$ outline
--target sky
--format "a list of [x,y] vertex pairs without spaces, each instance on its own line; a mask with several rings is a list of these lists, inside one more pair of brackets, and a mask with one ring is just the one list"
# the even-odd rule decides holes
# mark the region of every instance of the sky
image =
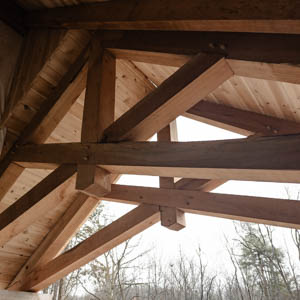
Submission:
[[[186,255],[192,255],[199,244],[203,252],[207,259],[216,271],[221,268],[230,268],[230,261],[225,248],[225,235],[228,239],[232,239],[236,236],[233,221],[225,219],[191,214],[186,214],[186,228],[178,232],[173,231],[163,227],[159,223],[153,226],[142,233],[142,242],[143,248],[148,249],[154,247],[156,253],[159,257],[171,259],[177,257],[180,247]],[[297,199],[297,195],[300,190],[300,184],[234,181],[229,181],[212,192],[219,193],[280,198],[289,198],[285,189],[289,190],[291,199]],[[183,117],[177,118],[178,137],[179,141],[201,141],[243,138],[241,135]],[[149,176],[123,175],[118,182],[118,184],[134,185],[154,187],[159,187],[159,177]],[[110,214],[117,218],[135,207],[130,205],[109,202],[105,202],[105,207]],[[275,235],[277,244],[282,247],[291,246],[290,229],[284,228],[278,228]]]

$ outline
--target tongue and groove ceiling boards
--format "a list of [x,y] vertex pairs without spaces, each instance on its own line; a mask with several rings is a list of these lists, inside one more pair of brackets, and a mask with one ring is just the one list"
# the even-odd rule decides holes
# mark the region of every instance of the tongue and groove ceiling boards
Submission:
[[[300,228],[300,202],[277,199],[214,194],[212,190],[231,179],[244,180],[286,182],[299,182],[300,168],[300,56],[300,6],[294,1],[254,1],[247,3],[238,0],[230,1],[128,0],[94,1],[89,0],[39,1],[20,0],[3,5],[0,27],[8,29],[20,45],[19,55],[15,54],[3,99],[4,109],[0,119],[1,130],[5,135],[0,164],[0,289],[38,291],[101,254],[161,220],[162,225],[174,230],[179,230],[185,227],[184,212],[297,228]],[[89,238],[76,248],[61,254],[66,244],[102,199],[140,205],[129,213]],[[176,125],[173,121],[181,115],[250,137],[232,141],[181,143],[176,141]],[[115,184],[119,174],[131,174],[160,176],[160,189],[129,187]],[[158,142],[146,142],[152,135],[158,133]],[[174,177],[184,177],[175,182]]]

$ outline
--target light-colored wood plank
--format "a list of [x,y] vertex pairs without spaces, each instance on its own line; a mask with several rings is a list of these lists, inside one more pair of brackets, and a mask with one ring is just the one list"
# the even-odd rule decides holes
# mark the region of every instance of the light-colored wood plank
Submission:
[[135,140],[146,140],[172,121],[179,115],[187,110],[233,75],[225,60],[219,56],[214,56],[199,54],[193,58],[163,83],[155,90],[143,99],[109,127],[104,131],[105,140],[110,141]]
[[35,268],[47,263],[61,253],[70,238],[74,235],[90,214],[100,202],[94,198],[90,198],[86,195],[79,192],[73,196],[73,201],[69,207],[53,228],[39,246],[27,261],[14,279],[9,285],[8,290],[17,290],[21,288],[22,284],[27,278],[28,274]]
[[257,62],[250,61],[236,60],[228,59],[227,61],[230,66],[235,74],[236,75],[246,77],[276,81],[287,82],[296,84],[300,84],[300,67],[296,65],[282,64],[277,64]]
[[141,232],[159,221],[159,210],[158,206],[145,205],[141,205],[120,218],[96,233],[81,243],[76,247],[64,253],[40,268],[35,269],[28,277],[22,288],[24,290],[32,290],[37,291],[42,289],[73,271],[109,250]]
[[75,173],[77,169],[75,165],[63,165],[49,175],[16,202],[0,214],[1,227],[0,228],[0,245],[2,246],[13,237],[17,235],[37,220],[52,208],[53,209],[60,199],[58,198],[51,198],[54,202],[47,201],[48,198],[44,201],[46,195],[56,188]]

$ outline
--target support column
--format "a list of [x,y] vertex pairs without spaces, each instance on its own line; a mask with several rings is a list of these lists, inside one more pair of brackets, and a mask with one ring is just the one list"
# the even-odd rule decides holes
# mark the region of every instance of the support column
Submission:
[[[107,51],[102,48],[102,37],[101,32],[95,34],[91,42],[89,58],[89,66],[83,116],[81,140],[84,143],[92,142],[93,143],[101,141],[103,132],[114,120],[115,98],[115,87],[116,65],[115,58]],[[94,195],[101,196],[110,191],[110,174],[104,170],[93,165],[89,165],[79,164],[78,169],[76,188],[90,195]]]
[[[175,208],[160,206],[161,214],[161,225],[166,227],[172,230],[178,231],[184,228],[186,223],[185,220],[185,215],[183,211],[179,209]],[[167,126],[157,133],[157,141],[178,141],[178,137],[177,130],[176,119]],[[175,188],[174,181],[174,177],[159,177],[160,184],[160,188],[164,188],[171,189]],[[170,198],[169,201],[173,201]]]

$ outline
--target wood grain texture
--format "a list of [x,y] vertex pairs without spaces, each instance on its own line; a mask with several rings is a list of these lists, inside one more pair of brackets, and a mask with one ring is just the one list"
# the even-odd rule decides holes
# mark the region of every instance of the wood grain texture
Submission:
[[76,247],[64,253],[48,263],[39,268],[35,269],[28,277],[26,283],[22,286],[22,290],[32,290],[37,291],[42,289],[92,260],[121,243],[146,229],[159,221],[159,210],[158,206],[145,205],[141,205],[99,231],[81,243]]
[[262,223],[271,225],[295,228],[300,228],[300,201],[292,200],[269,198],[245,196],[204,192],[200,191],[190,190],[160,189],[156,188],[112,185],[112,191],[105,196],[105,200],[133,204],[140,204],[140,203],[173,207],[177,207],[186,212],[212,216],[225,218],[249,222]]
[[[101,32],[94,35],[91,42],[89,52],[89,65],[83,115],[81,137],[81,142],[97,142],[101,140],[104,130],[114,121],[115,101],[116,59],[108,52],[103,49],[102,44],[103,37]],[[109,173],[103,170],[97,170],[97,166],[83,165],[78,165],[78,171],[77,175],[76,188],[93,196],[95,192],[98,196],[105,193],[110,190],[110,178]]]
[[212,56],[200,54],[192,59],[165,81],[155,90],[139,102],[104,131],[105,141],[142,140],[146,140],[172,121],[179,115],[187,110],[229,78],[232,76],[232,72],[226,63],[224,59],[219,56]]
[[95,29],[99,28],[112,29],[127,29],[178,30],[235,31],[237,30],[245,32],[300,33],[299,14],[299,3],[289,0],[282,0],[275,3],[270,1],[254,1],[246,3],[240,0],[233,1],[229,0],[220,2],[216,1],[205,0],[200,2],[196,0],[190,0],[186,3],[179,0],[147,0],[140,2],[130,0],[125,2],[121,0],[117,0],[94,4],[89,4],[76,6],[68,8],[59,8],[43,11],[33,12],[27,16],[27,25],[42,27],[78,28]]
[[201,101],[186,112],[184,116],[210,124],[225,129],[237,132],[238,133],[247,136],[254,133],[266,136],[296,134],[300,134],[300,123],[298,123],[268,116],[227,106],[206,101]]
[[[161,225],[166,227],[172,230],[178,231],[184,228],[186,223],[185,218],[184,212],[176,208],[172,208],[164,206],[160,206],[161,216]],[[164,128],[157,133],[157,140],[162,142],[165,141],[178,141],[178,136],[176,120],[175,120]],[[174,182],[174,177],[159,177],[159,184],[160,188],[168,188],[172,189],[175,187]],[[172,201],[172,198],[167,200]]]
[[280,64],[282,63],[298,65],[300,61],[298,54],[300,49],[299,40],[299,34],[273,34],[230,32],[204,32],[178,31],[150,31],[123,31],[118,35],[112,35],[105,43],[105,47],[110,49],[118,58],[129,59],[133,61],[144,62],[152,64],[168,65],[178,67],[182,66],[191,56],[202,52],[210,54],[217,54],[222,55],[230,60],[240,60],[246,62],[256,62]]
[[[299,182],[300,163],[298,153],[300,148],[299,135],[289,135],[287,136],[263,137],[252,139],[240,139],[217,141],[176,143],[172,142],[130,142],[107,144],[88,144],[89,148],[87,151],[87,144],[73,144],[29,145],[20,148],[19,152],[15,154],[14,159],[19,162],[40,163],[77,163],[98,164],[110,172],[118,174],[130,174],[151,175],[167,177],[178,177],[208,179],[226,179],[289,182]],[[83,159],[88,156],[88,160]],[[29,165],[34,167],[34,163]]]
[[20,270],[8,287],[9,290],[19,290],[26,280],[29,273],[35,268],[47,263],[60,254],[68,242],[78,229],[85,221],[99,203],[98,199],[90,198],[86,195],[79,192],[73,196],[73,201],[64,214],[58,221],[53,228]]
[[63,165],[55,170],[16,202],[0,214],[1,227],[0,228],[0,245],[3,246],[8,241],[28,227],[42,216],[47,213],[49,209],[53,209],[60,200],[59,198],[51,198],[52,202],[47,198],[44,202],[45,197],[75,173],[77,169],[75,165]]

